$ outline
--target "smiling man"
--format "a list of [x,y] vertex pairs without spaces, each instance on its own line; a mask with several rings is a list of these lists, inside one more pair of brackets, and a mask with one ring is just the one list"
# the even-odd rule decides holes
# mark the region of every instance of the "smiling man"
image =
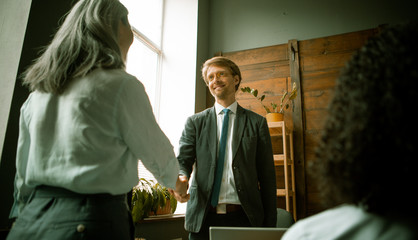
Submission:
[[181,138],[178,159],[180,167],[180,177],[187,180],[182,182],[187,185],[193,171],[193,176],[190,182],[189,195],[185,196],[174,195],[181,203],[189,200],[187,206],[185,227],[190,233],[190,239],[209,239],[209,226],[266,227],[274,227],[276,223],[276,181],[271,141],[267,124],[265,118],[249,110],[242,108],[236,101],[235,96],[241,81],[241,74],[237,64],[224,57],[214,57],[204,63],[202,69],[202,76],[215,100],[214,106],[188,118]]

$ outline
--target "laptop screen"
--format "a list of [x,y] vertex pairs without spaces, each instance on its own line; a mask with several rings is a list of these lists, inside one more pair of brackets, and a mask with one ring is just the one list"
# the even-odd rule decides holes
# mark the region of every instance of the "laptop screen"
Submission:
[[284,234],[287,228],[270,228],[248,227],[210,227],[209,231],[210,235],[210,240],[231,240],[235,239],[246,240],[261,240],[280,239]]

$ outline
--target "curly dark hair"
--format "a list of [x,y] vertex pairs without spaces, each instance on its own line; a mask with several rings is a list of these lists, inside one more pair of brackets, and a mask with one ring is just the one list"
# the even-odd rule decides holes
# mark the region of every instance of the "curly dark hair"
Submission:
[[364,206],[367,211],[382,215],[397,214],[404,213],[417,215],[417,205],[413,197],[415,185],[418,181],[417,165],[418,157],[418,142],[417,119],[414,114],[418,96],[418,27],[417,22],[393,26],[388,26],[377,36],[368,40],[366,44],[354,54],[343,70],[337,81],[334,97],[329,106],[329,115],[325,123],[321,140],[316,152],[316,159],[309,167],[309,172],[316,180],[327,208],[342,203],[350,203]]

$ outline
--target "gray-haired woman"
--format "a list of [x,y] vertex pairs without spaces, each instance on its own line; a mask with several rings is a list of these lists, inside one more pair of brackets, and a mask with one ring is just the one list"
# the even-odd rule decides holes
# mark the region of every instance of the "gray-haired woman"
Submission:
[[[156,122],[146,93],[142,84],[134,77],[125,72],[125,58],[134,38],[127,18],[128,10],[117,0],[80,0],[71,10],[50,44],[39,58],[25,73],[24,83],[33,91],[21,108],[20,127],[16,165],[17,169],[15,184],[15,202],[10,216],[18,217],[7,239],[78,239],[82,237],[89,239],[133,239],[133,226],[126,202],[126,194],[138,183],[137,162],[139,158],[162,185],[175,189],[179,168],[172,146]],[[177,188],[177,192],[186,191]]]

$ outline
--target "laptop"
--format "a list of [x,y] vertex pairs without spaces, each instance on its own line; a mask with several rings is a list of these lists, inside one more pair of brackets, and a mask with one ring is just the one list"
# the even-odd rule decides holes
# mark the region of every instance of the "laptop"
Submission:
[[209,232],[210,236],[210,240],[233,240],[237,239],[242,240],[261,240],[280,239],[284,234],[287,228],[273,228],[251,227],[210,227]]

